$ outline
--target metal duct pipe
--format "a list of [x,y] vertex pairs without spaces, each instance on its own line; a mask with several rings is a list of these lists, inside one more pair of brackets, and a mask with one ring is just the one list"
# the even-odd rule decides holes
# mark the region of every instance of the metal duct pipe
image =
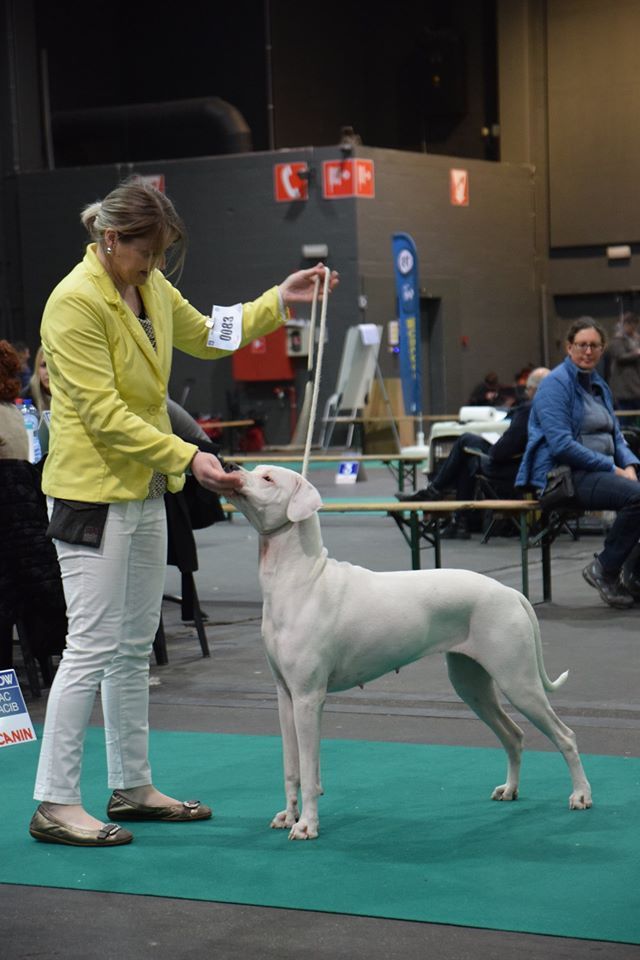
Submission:
[[52,116],[53,143],[56,167],[64,166],[143,161],[250,152],[252,148],[251,132],[242,114],[231,104],[217,97],[191,99],[59,112]]

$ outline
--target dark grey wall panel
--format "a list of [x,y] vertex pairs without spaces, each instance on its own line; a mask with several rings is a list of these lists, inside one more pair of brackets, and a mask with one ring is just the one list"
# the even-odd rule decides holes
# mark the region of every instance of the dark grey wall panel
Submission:
[[638,170],[640,166],[640,127],[636,121],[640,111],[640,63],[638,57],[638,37],[640,33],[640,4],[635,0],[618,0],[614,3],[603,3],[599,0],[554,0],[548,3],[548,93],[551,247],[633,242],[640,239],[640,194],[637,188]]
[[583,249],[557,250],[549,262],[550,287],[555,294],[582,294],[594,292],[607,292],[614,294],[627,290],[640,290],[640,245],[634,245],[630,258],[622,260],[608,260],[605,247]]
[[[376,201],[358,201],[358,236],[360,272],[365,276],[387,277],[392,285],[391,235],[396,231],[410,232],[416,242],[420,259],[420,282],[425,294],[442,299],[444,323],[456,325],[454,338],[446,328],[445,376],[447,413],[464,402],[473,386],[492,368],[507,382],[528,362],[540,362],[539,311],[534,274],[533,176],[530,167],[361,148],[358,154],[373,157],[376,165]],[[461,167],[469,171],[470,201],[467,207],[452,207],[449,194],[449,170]],[[460,338],[467,337],[467,346],[462,345]],[[430,395],[425,384],[425,403]]]
[[[327,374],[323,379],[323,397],[333,389],[345,327],[357,320],[357,281],[354,201],[346,200],[330,205],[320,198],[321,160],[336,153],[334,149],[254,154],[136,165],[135,171],[143,174],[160,173],[165,175],[166,189],[188,226],[190,244],[184,273],[177,286],[197,308],[208,314],[214,302],[225,304],[253,298],[297,268],[312,265],[302,258],[302,244],[323,242],[329,246],[329,264],[341,272],[342,282],[331,298],[330,339],[326,349]],[[82,256],[86,236],[78,218],[82,207],[111,189],[134,168],[116,166],[71,169],[27,175],[20,179],[22,255],[26,278],[24,298],[27,340],[37,346],[40,316],[50,290]],[[171,392],[178,398],[187,380],[194,381],[188,403],[191,410],[227,414],[227,393],[234,388],[230,363],[222,360],[214,365],[175,352]],[[291,204],[274,202],[273,164],[295,159],[306,159],[317,174],[309,201]],[[273,399],[273,384],[263,388],[267,414]],[[287,442],[288,436],[274,438],[274,442]]]
[[[439,338],[444,354],[443,397],[431,398],[445,413],[458,407],[486,371],[495,368],[506,382],[527,362],[539,362],[537,298],[534,281],[532,174],[530,168],[358,147],[358,155],[375,160],[376,199],[324,200],[321,187],[322,160],[338,158],[336,147],[142,164],[137,172],[164,174],[167,192],[188,224],[191,244],[179,289],[203,312],[209,312],[214,301],[225,304],[250,299],[298,267],[311,265],[301,257],[303,243],[327,243],[330,265],[340,271],[341,283],[331,298],[320,406],[334,388],[346,327],[362,321],[385,323],[396,315],[390,235],[398,229],[411,233],[419,246],[423,294],[440,300]],[[26,175],[20,179],[22,254],[26,275],[25,304],[31,342],[36,346],[38,321],[48,292],[81,256],[84,240],[78,214],[85,204],[107,193],[130,169],[102,167]],[[227,413],[227,394],[234,389],[230,363],[222,361],[212,365],[175,352],[171,394],[179,398],[186,382],[194,380],[188,405],[193,411]],[[274,163],[306,158],[313,172],[308,202],[275,203],[273,183]],[[289,418],[274,397],[274,382],[246,388],[244,402],[261,406],[278,436],[268,435],[269,442],[288,442]],[[449,169],[463,165],[470,173],[470,206],[453,208],[449,199]],[[389,356],[383,351],[385,375],[397,373]],[[369,297],[366,310],[357,302],[361,291]],[[304,382],[304,361],[300,361],[298,383]]]
[[113,167],[96,167],[27,174],[18,177],[20,255],[23,268],[23,298],[25,337],[34,350],[39,341],[39,328],[42,312],[48,296],[55,285],[82,257],[88,237],[80,221],[80,213],[86,205],[102,197],[117,185],[119,179],[126,174]]
[[[258,154],[177,162],[163,165],[169,193],[190,227],[190,250],[180,288],[203,312],[210,312],[213,302],[232,303],[253,298],[297,268],[313,265],[302,258],[302,244],[325,243],[329,246],[329,265],[341,272],[341,283],[332,297],[329,316],[330,337],[325,354],[326,369],[321,400],[332,390],[344,333],[357,307],[355,212],[352,200],[333,206],[320,200],[321,160],[336,151],[300,150],[291,152]],[[233,388],[230,363],[217,363],[213,366],[175,352],[172,388],[177,395],[184,377],[197,377],[191,406],[226,414],[226,391]],[[303,159],[316,171],[308,201],[289,204],[274,202],[273,164]],[[272,393],[275,383],[251,390],[251,397],[262,396],[265,411],[273,421],[282,419]],[[270,442],[288,442],[288,435],[269,436]],[[308,308],[298,308],[298,316],[308,315]],[[285,417],[282,429],[289,427]]]
[[[549,344],[550,348],[550,359],[553,364],[560,362],[566,354],[566,333],[571,323],[578,318],[586,316],[593,318],[601,325],[609,340],[613,336],[623,313],[628,310],[639,312],[640,302],[637,291],[628,291],[622,294],[584,293],[555,297],[555,316],[550,326]],[[604,373],[606,355],[599,368]]]

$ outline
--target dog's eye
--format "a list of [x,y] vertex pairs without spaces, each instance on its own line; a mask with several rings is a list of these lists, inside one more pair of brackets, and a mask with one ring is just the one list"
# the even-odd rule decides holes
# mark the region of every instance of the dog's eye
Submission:
[[263,475],[263,477],[262,479],[268,482],[272,483],[274,482],[272,477],[269,475]]

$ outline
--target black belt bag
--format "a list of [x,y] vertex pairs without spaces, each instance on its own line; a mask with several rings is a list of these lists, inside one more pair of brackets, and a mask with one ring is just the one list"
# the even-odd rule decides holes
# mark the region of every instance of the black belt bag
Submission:
[[567,465],[559,465],[548,472],[546,485],[540,497],[540,505],[544,511],[567,508],[577,505],[571,467]]
[[59,540],[70,544],[81,545],[98,548],[101,544],[109,507],[109,503],[91,503],[80,501],[61,499],[55,499],[47,533],[50,538]]

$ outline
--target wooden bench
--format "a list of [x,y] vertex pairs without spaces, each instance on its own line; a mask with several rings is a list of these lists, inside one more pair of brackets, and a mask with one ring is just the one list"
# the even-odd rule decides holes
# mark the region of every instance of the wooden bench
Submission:
[[[442,549],[440,532],[441,520],[461,510],[492,510],[517,519],[519,525],[522,586],[522,592],[527,598],[529,594],[529,549],[540,546],[543,577],[543,602],[551,600],[550,547],[558,530],[545,535],[544,530],[539,531],[535,538],[530,538],[530,521],[539,514],[539,503],[534,500],[504,500],[403,502],[378,499],[369,501],[353,501],[342,503],[324,503],[320,509],[320,513],[385,513],[393,518],[410,547],[412,570],[421,569],[420,556],[423,542],[434,548],[434,566],[440,569],[442,565]],[[225,503],[223,508],[228,515],[236,512],[235,507]]]
[[[396,480],[400,491],[404,490],[405,482],[409,480],[414,490],[418,487],[417,478],[418,467],[426,461],[426,455],[397,453],[381,454],[362,454],[345,451],[341,453],[323,454],[310,454],[309,463],[325,463],[356,462],[365,464],[375,462],[385,464]],[[249,464],[301,464],[303,460],[303,451],[287,453],[283,451],[276,453],[266,450],[259,454],[241,454],[230,457],[231,461],[240,465]]]
[[[244,428],[252,426],[256,423],[254,419],[218,420],[209,417],[209,419],[196,421],[209,437],[212,430],[222,431],[223,442],[229,453],[232,454],[235,446],[234,439],[236,430],[240,428]],[[224,439],[227,439],[225,444]]]

